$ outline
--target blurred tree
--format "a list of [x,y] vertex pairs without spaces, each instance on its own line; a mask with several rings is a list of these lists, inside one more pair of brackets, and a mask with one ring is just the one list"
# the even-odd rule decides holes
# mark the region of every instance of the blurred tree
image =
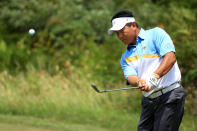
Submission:
[[[133,11],[136,20],[140,27],[147,29],[159,26],[165,29],[171,36],[176,46],[177,51],[177,55],[183,75],[183,78],[186,85],[191,86],[195,86],[196,74],[196,41],[197,31],[196,19],[197,13],[196,8],[196,0],[187,1],[185,0],[180,1],[170,0],[141,0],[135,1],[127,0],[123,1],[119,0],[88,0],[40,0],[0,0],[0,37],[4,42],[6,44],[19,46],[15,43],[25,43],[28,48],[27,43],[32,43],[33,49],[25,49],[30,51],[41,50],[46,50],[41,53],[52,58],[58,64],[63,65],[65,59],[69,59],[77,68],[79,65],[84,66],[88,63],[93,63],[91,68],[98,66],[100,75],[106,76],[105,78],[109,77],[104,69],[99,68],[98,64],[99,64],[106,68],[112,74],[120,73],[119,68],[119,64],[115,64],[119,58],[122,51],[120,46],[112,46],[111,43],[115,44],[120,42],[113,36],[107,36],[107,31],[111,24],[110,20],[113,14],[119,10],[126,9]],[[90,61],[89,61],[83,57],[87,57],[83,50],[90,50],[93,52],[97,52],[98,59],[97,61],[96,56]],[[37,34],[31,37],[27,34],[29,28],[36,28]],[[5,49],[13,48],[10,51],[14,52],[13,47],[9,46]],[[101,62],[104,58],[108,63]],[[192,55],[188,58],[188,51]],[[66,57],[57,57],[60,56],[64,56],[66,53]],[[91,44],[96,44],[96,46],[91,46]],[[115,79],[116,81],[119,77],[118,75]],[[27,60],[29,59],[25,58],[23,59]],[[13,55],[17,53],[16,51]]]
[[186,0],[178,0],[180,1],[174,0],[151,0],[152,2],[157,4],[162,5],[168,6],[172,3],[176,4],[176,6],[188,8],[192,9],[196,9],[197,5],[197,1],[195,0],[188,0],[190,1]]

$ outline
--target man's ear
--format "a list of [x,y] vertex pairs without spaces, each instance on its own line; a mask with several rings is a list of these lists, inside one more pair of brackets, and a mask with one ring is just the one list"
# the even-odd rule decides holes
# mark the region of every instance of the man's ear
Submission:
[[137,26],[136,22],[132,22],[132,26],[134,27],[138,27]]

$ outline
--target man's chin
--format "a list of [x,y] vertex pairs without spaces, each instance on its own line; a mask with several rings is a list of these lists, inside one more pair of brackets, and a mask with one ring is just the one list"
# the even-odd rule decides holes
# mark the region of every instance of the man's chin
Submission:
[[125,45],[129,45],[131,43],[123,42]]
[[125,45],[129,45],[130,43],[130,42],[122,40],[123,44]]

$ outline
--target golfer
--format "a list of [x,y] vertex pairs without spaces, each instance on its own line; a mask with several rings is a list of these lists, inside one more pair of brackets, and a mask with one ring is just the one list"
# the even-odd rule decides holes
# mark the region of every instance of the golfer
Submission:
[[130,11],[125,10],[117,12],[111,19],[112,27],[108,31],[109,35],[115,32],[117,36],[127,47],[126,51],[122,55],[120,62],[125,78],[130,85],[135,86],[142,86],[141,90],[143,95],[142,102],[142,110],[138,126],[138,131],[178,131],[183,116],[184,110],[184,104],[186,95],[184,89],[181,85],[181,75],[176,59],[175,52],[175,48],[171,39],[169,35],[162,29],[158,27],[152,29],[146,30],[138,26],[133,15]]

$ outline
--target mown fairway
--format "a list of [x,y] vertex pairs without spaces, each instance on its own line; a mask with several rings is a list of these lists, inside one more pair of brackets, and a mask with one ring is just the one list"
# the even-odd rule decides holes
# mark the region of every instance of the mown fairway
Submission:
[[[4,115],[0,115],[0,131],[137,131],[137,129],[135,128],[125,128],[119,129],[121,128],[117,128],[103,127],[99,126],[99,125],[96,120],[95,123],[96,124],[91,124],[85,123],[87,124],[82,124],[78,123],[78,124],[70,122],[65,121],[61,121],[46,119],[42,119],[25,116],[20,116]],[[197,118],[193,117],[193,118],[186,116],[185,116],[182,123],[181,128],[180,126],[180,131],[196,131],[197,129],[196,122]],[[131,120],[130,123],[128,121],[127,124],[132,124],[132,122]],[[136,124],[135,121],[133,124]]]
[[19,125],[4,123],[0,123],[0,130],[3,131],[12,131],[14,128],[14,131],[53,131],[55,130],[47,129],[43,129],[27,126]]
[[76,124],[66,125],[63,127],[61,128],[63,129],[50,129],[46,128],[38,127],[29,126],[16,124],[12,123],[13,124],[7,123],[0,123],[0,130],[3,131],[14,131],[12,130],[17,131],[63,131],[61,130],[68,131],[111,131],[103,128],[90,126],[91,125],[82,125]]
[[20,116],[0,115],[0,131],[112,131],[112,130],[100,127],[95,125],[85,124],[76,124],[68,122],[58,121],[43,119],[34,118],[30,117]]

